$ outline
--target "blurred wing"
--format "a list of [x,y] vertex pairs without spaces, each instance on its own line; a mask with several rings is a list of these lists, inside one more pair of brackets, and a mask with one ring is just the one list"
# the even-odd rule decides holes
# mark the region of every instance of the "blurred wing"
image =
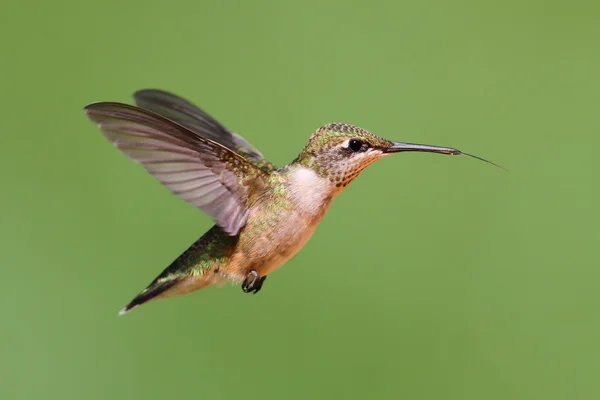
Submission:
[[185,127],[201,136],[221,144],[226,147],[242,155],[255,164],[266,171],[267,173],[276,168],[265,159],[263,155],[243,138],[227,129],[205,112],[198,107],[186,100],[173,94],[164,91],[151,89],[146,89],[136,92],[134,95],[135,102],[140,107],[152,111],[165,117]]
[[232,236],[237,234],[246,221],[248,214],[248,196],[254,190],[260,190],[264,184],[264,172],[233,151],[214,141],[201,137],[182,126],[152,112],[124,104],[103,102],[91,104],[85,107],[88,117],[100,127],[104,135],[123,152],[132,159],[141,164],[156,178],[176,195],[191,204],[201,209],[214,219],[223,230]]

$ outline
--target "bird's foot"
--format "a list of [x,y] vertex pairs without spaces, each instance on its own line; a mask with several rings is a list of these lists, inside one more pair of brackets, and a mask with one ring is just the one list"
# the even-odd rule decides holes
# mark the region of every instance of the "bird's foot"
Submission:
[[267,276],[261,277],[259,275],[255,270],[251,270],[247,275],[242,285],[242,289],[244,293],[249,293],[251,292],[255,294],[261,289],[264,281],[265,281]]

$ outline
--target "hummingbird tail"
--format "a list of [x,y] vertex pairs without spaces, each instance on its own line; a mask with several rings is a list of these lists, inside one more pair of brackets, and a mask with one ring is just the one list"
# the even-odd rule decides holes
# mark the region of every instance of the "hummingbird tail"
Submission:
[[[230,278],[221,269],[221,264],[214,262],[208,266],[198,264],[201,258],[222,258],[225,254],[222,246],[232,245],[228,242],[238,240],[224,233],[219,227],[215,226],[193,244],[165,269],[140,293],[124,308],[118,314],[122,315],[139,306],[151,300],[167,298],[188,293],[203,288],[224,283]],[[210,253],[211,249],[218,252],[215,254]]]
[[123,315],[135,308],[158,296],[159,296],[180,282],[181,279],[176,278],[168,280],[158,281],[158,277],[157,279],[139,294],[125,307],[119,311],[119,316]]
[[188,293],[203,288],[224,283],[227,279],[220,275],[214,274],[209,274],[196,276],[192,275],[190,276],[169,274],[169,268],[160,275],[145,289],[139,294],[124,308],[120,310],[119,315],[123,315],[135,308],[151,300],[168,298]]

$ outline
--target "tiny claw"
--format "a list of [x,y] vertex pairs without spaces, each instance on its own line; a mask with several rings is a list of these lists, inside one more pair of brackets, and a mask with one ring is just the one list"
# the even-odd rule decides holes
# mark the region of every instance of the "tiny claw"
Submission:
[[256,294],[261,289],[262,285],[267,276],[261,277],[256,271],[252,270],[248,272],[248,273],[242,285],[242,289],[244,293],[251,293]]
[[255,285],[256,287],[253,292],[253,294],[255,294],[259,292],[262,287],[263,283],[266,279],[267,276],[263,276],[265,277],[261,277],[259,282]]

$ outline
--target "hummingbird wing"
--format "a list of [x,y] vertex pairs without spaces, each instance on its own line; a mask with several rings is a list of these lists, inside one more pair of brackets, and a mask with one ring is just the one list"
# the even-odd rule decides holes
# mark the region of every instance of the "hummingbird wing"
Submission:
[[276,167],[266,160],[262,154],[242,137],[226,128],[208,114],[195,105],[180,97],[165,91],[152,89],[144,89],[134,93],[134,98],[137,105],[142,108],[152,111],[165,117],[185,127],[201,136],[219,143],[243,156],[267,172],[273,171]]
[[145,169],[176,195],[191,204],[201,209],[214,219],[217,225],[231,236],[236,235],[245,223],[248,215],[248,199],[251,192],[263,189],[265,184],[265,172],[241,156],[223,145],[202,136],[158,114],[133,106],[117,103],[104,102],[91,104],[85,107],[88,117],[99,126],[106,138],[133,160],[143,165]]

